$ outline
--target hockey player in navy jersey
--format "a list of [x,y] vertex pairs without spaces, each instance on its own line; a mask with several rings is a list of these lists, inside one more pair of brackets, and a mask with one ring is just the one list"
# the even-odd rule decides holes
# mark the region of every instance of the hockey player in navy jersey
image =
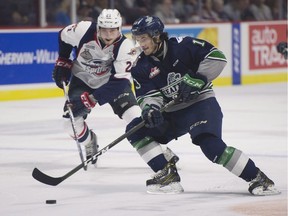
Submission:
[[[73,114],[75,118],[75,128],[79,137],[78,138],[80,144],[85,147],[87,159],[96,153],[98,147],[95,133],[91,131],[85,121],[92,108],[97,104],[101,105],[109,103],[113,109],[114,113],[124,120],[128,123],[137,116],[141,115],[141,110],[137,103],[134,95],[131,89],[131,74],[130,72],[132,64],[136,57],[134,53],[134,43],[131,39],[127,39],[121,32],[122,22],[122,18],[119,12],[115,9],[104,9],[99,16],[96,23],[88,21],[82,21],[76,24],[70,25],[62,29],[59,33],[59,57],[56,62],[53,72],[53,78],[59,88],[63,88],[63,80],[67,86],[69,82],[69,89],[68,93],[72,107]],[[69,113],[67,110],[67,100],[64,109],[64,126],[72,138],[74,135],[69,118]],[[76,58],[71,60],[71,54],[74,49]]]
[[[144,119],[146,126],[128,137],[129,141],[155,173],[154,177],[146,182],[148,193],[179,193],[183,191],[175,163],[180,159],[175,155],[171,160],[167,161],[161,151],[160,144],[166,144],[174,139],[188,133],[193,143],[201,148],[202,152],[211,162],[219,164],[249,183],[249,192],[254,195],[268,195],[280,193],[274,186],[274,182],[267,177],[255,164],[252,160],[240,150],[226,144],[222,139],[222,113],[212,88],[212,81],[219,76],[225,66],[227,61],[225,56],[222,52],[205,40],[189,37],[168,38],[168,34],[164,30],[164,25],[158,17],[152,16],[144,16],[135,21],[131,30],[134,38],[143,50],[131,70],[132,76],[134,80],[137,100],[142,109],[142,116],[135,119],[126,127],[127,131]],[[158,110],[171,100],[175,100],[176,104],[165,112],[162,113]]]

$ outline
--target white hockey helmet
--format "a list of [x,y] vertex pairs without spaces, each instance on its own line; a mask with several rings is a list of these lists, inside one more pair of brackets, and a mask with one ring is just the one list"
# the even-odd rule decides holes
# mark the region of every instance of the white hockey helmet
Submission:
[[118,10],[116,9],[103,9],[101,13],[98,17],[97,22],[97,27],[99,30],[99,27],[106,28],[119,28],[120,32],[121,30],[122,22],[122,18]]

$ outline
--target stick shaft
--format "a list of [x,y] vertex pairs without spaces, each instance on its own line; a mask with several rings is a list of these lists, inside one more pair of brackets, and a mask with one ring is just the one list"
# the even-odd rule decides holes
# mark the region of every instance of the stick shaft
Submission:
[[[69,116],[72,128],[74,134],[75,140],[79,154],[81,162],[83,163],[83,167],[86,172],[87,169],[87,162],[86,164],[84,158],[83,153],[81,147],[81,145],[78,138],[78,134],[75,125],[75,119],[71,108],[68,103],[66,106],[68,110],[69,114]],[[66,100],[70,103],[70,99],[68,94],[67,87],[65,84],[65,82],[63,82],[63,89]]]
[[[89,158],[68,172],[64,175],[60,177],[53,177],[46,174],[42,172],[37,168],[34,168],[33,172],[32,173],[33,178],[43,183],[48,185],[55,186],[59,184],[63,181],[71,176],[82,168],[84,167],[84,165],[89,163],[96,158],[106,152],[120,142],[137,131],[145,125],[145,121],[141,121],[138,125],[136,125],[127,132],[116,139],[105,147],[100,150],[90,158]],[[161,108],[161,112],[165,111],[168,108],[174,105],[176,101],[171,101],[163,107]]]

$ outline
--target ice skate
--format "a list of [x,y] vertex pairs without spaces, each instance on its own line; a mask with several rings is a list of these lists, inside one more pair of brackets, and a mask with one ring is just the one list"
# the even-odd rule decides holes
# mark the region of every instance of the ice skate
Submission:
[[276,195],[282,193],[276,189],[274,185],[274,182],[266,176],[263,172],[259,170],[255,179],[254,179],[249,183],[249,187],[248,189],[250,193],[256,196],[257,196]]
[[167,164],[164,169],[157,172],[153,177],[153,178],[146,181],[147,191],[148,193],[155,194],[175,194],[183,192],[184,190],[180,183],[181,180],[176,168],[175,163],[180,159],[176,156],[173,156],[169,162]]
[[179,160],[179,158],[170,148],[166,147],[166,148],[163,152],[164,156],[167,161],[169,161],[174,157],[175,165]]
[[[92,157],[92,155],[96,154],[98,150],[99,145],[97,143],[97,137],[95,133],[91,131],[90,130],[91,136],[91,141],[86,145],[85,146],[86,155],[86,159],[88,159]],[[96,164],[97,161],[97,157],[96,159],[91,161],[92,164]]]

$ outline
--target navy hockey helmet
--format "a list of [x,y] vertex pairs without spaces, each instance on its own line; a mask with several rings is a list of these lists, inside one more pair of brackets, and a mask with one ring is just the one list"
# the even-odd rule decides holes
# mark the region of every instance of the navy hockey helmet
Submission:
[[164,25],[163,23],[158,17],[154,16],[145,16],[138,19],[133,23],[131,31],[133,35],[133,36],[145,34],[149,34],[152,38],[156,36],[158,36],[162,34],[164,29]]

